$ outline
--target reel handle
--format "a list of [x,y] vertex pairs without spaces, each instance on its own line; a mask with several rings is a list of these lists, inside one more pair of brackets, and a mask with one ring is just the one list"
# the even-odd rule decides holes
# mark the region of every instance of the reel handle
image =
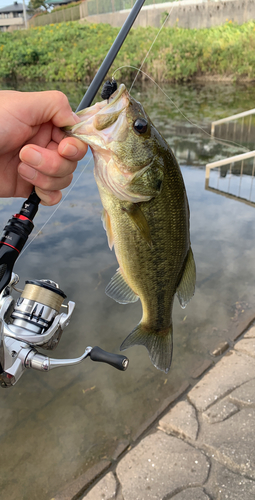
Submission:
[[128,358],[122,355],[107,352],[103,350],[97,346],[95,346],[91,351],[89,355],[90,355],[91,360],[99,362],[107,363],[108,364],[119,370],[124,371],[127,369],[129,362]]

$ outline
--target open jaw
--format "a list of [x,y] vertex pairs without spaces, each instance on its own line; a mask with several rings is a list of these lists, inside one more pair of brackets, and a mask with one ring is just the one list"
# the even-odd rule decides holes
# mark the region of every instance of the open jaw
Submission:
[[[119,87],[109,99],[97,103],[90,107],[85,109],[78,112],[77,115],[80,118],[81,122],[87,122],[91,118],[98,114],[109,114],[118,111],[120,111],[126,107],[128,103],[128,93],[124,84],[121,84]],[[72,127],[72,131],[75,132],[77,128],[81,125],[79,123]],[[121,99],[124,93],[126,93],[126,98]]]
[[129,104],[129,95],[124,84],[121,84],[117,90],[112,95],[109,100],[105,100],[97,103],[91,107],[77,113],[81,121],[75,125],[70,130],[72,135],[80,139],[88,144],[93,148],[99,149],[97,148],[107,149],[107,145],[116,139],[125,122],[125,114],[123,112]]

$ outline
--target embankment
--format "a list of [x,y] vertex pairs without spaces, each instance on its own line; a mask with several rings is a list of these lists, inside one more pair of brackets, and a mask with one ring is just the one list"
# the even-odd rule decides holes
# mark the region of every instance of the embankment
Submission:
[[[118,29],[106,24],[94,24],[71,22],[39,27],[11,33],[0,33],[0,79],[55,81],[77,81],[90,82],[118,33]],[[250,81],[255,80],[255,21],[250,21],[240,26],[229,21],[222,26],[206,29],[163,28],[147,58],[143,66],[143,71],[158,82],[181,82],[199,78],[235,81],[240,80]],[[111,75],[117,68],[122,67],[115,76],[118,81],[130,80],[136,73],[135,67],[139,67],[158,32],[157,28],[150,27],[144,28],[139,27],[131,31],[113,65]]]

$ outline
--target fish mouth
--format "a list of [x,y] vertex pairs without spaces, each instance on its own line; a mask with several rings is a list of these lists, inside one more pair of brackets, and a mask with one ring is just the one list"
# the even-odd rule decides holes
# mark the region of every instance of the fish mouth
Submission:
[[[119,88],[112,94],[108,100],[101,101],[90,107],[77,113],[77,116],[81,118],[81,121],[84,121],[93,116],[97,114],[105,113],[109,113],[113,112],[113,107],[115,111],[120,111],[125,108],[128,102],[126,102],[124,106],[121,105],[122,97],[126,92],[126,101],[128,101],[128,93],[125,84],[120,84]],[[74,130],[76,126],[74,126],[73,129]]]
[[82,123],[93,124],[94,119],[97,115],[100,120],[100,115],[107,115],[112,113],[116,115],[116,120],[119,115],[129,104],[129,95],[125,85],[124,84],[120,84],[119,88],[111,95],[109,99],[104,101],[98,102],[92,106],[81,111],[77,112],[77,116],[80,118],[80,122],[79,122],[73,126],[67,126],[62,129],[68,134],[76,135],[80,128]]
[[125,92],[127,92],[126,86],[124,84],[120,84],[119,88],[114,92],[106,102],[107,103],[103,108],[105,112],[106,110],[114,105],[115,105]]
[[76,113],[80,120],[78,123],[73,126],[63,128],[67,135],[71,135],[80,139],[93,147],[107,149],[107,145],[114,140],[116,131],[115,125],[118,125],[118,137],[120,136],[123,129],[123,125],[125,121],[125,113],[121,113],[129,106],[130,102],[129,94],[124,84],[120,84],[119,88],[112,94],[109,99],[97,103],[92,106]]

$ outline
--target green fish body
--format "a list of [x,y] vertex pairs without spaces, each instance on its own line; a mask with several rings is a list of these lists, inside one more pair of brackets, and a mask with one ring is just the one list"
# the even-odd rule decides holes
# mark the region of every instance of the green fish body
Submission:
[[172,312],[174,297],[176,293],[182,307],[186,305],[195,292],[195,265],[190,244],[189,225],[189,208],[183,178],[177,162],[169,146],[153,125],[140,104],[130,97],[124,85],[120,85],[109,101],[104,101],[79,113],[82,122],[71,128],[71,134],[88,143],[91,147],[95,162],[95,176],[104,209],[103,220],[110,248],[114,246],[119,268],[106,289],[107,294],[118,302],[124,304],[141,299],[143,314],[141,321],[121,344],[121,351],[135,344],[147,347],[152,362],[158,369],[168,372],[172,357]]

